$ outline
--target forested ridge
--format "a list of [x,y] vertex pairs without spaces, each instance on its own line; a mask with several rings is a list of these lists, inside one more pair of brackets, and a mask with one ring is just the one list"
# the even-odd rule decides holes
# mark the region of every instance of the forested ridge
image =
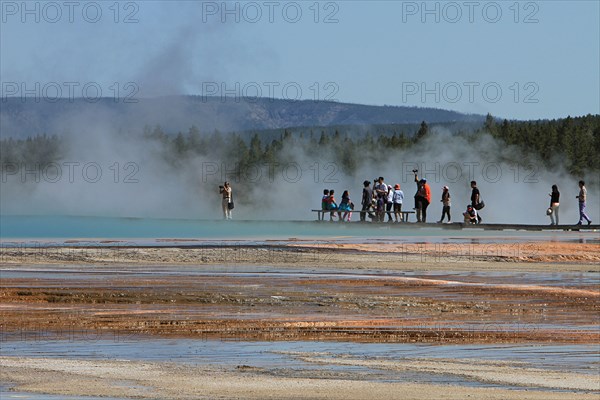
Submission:
[[[452,135],[472,140],[487,133],[507,146],[516,146],[541,161],[546,168],[553,169],[559,163],[573,176],[600,171],[600,115],[590,115],[552,120],[526,121],[498,120],[488,115],[483,125],[451,125],[437,124],[430,126],[424,121],[420,125],[408,124],[392,124],[361,127],[294,128],[236,133],[204,132],[192,125],[187,132],[164,132],[160,126],[144,128],[140,138],[145,141],[155,143],[160,150],[159,156],[176,169],[195,157],[222,158],[241,167],[258,164],[287,162],[289,155],[284,149],[294,148],[318,159],[326,156],[329,161],[336,162],[347,174],[352,175],[360,161],[364,161],[363,157],[384,152],[392,157],[395,150],[407,150],[433,135]],[[54,135],[40,135],[23,139],[4,138],[0,142],[0,160],[3,164],[12,163],[20,165],[43,164],[62,160],[68,149],[65,137]],[[508,163],[521,161],[507,159]],[[444,133],[440,133],[440,126]]]
[[600,115],[589,115],[581,117],[569,117],[562,119],[538,121],[514,122],[506,120],[499,122],[488,116],[482,130],[490,132],[492,136],[500,139],[508,145],[516,145],[525,150],[536,154],[543,163],[549,168],[553,167],[554,163],[562,161],[565,168],[569,173],[575,176],[580,175],[585,171],[600,171]]

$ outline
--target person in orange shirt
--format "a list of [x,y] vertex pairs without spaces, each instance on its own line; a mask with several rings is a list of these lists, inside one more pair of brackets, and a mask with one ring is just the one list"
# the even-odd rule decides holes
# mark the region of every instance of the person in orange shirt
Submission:
[[421,221],[426,224],[427,212],[427,208],[431,202],[431,189],[429,185],[425,179],[421,179],[419,183],[420,183],[420,195],[422,199],[421,204]]
[[430,187],[427,183],[426,179],[418,179],[418,170],[413,170],[414,175],[414,179],[417,185],[417,191],[415,195],[415,207],[417,219],[417,222],[426,222],[426,212],[427,208],[431,202],[431,191]]

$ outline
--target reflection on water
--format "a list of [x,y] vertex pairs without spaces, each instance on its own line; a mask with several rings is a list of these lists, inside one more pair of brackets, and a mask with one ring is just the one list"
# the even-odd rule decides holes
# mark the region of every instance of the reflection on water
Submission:
[[305,278],[363,280],[363,279],[382,280],[393,278],[416,278],[443,281],[460,281],[456,283],[477,284],[482,286],[499,285],[538,285],[563,288],[582,288],[596,289],[600,282],[600,277],[597,272],[574,272],[488,271],[399,271],[381,270],[376,268],[363,270],[358,272],[322,267],[318,271],[312,270],[289,268],[282,270],[270,266],[216,265],[201,268],[181,265],[164,267],[158,266],[121,266],[117,269],[106,267],[69,265],[61,266],[32,265],[26,268],[20,267],[12,268],[8,266],[0,269],[3,279],[28,279],[32,281],[27,287],[36,288],[38,283],[44,287],[48,286],[47,280],[50,279],[58,285],[63,285],[71,281],[85,279],[87,285],[97,282],[104,284],[107,278],[114,275],[125,276],[129,279],[153,277],[160,278],[190,277],[190,280],[202,277],[260,279],[300,279]]
[[[233,370],[238,366],[244,365],[261,368],[271,374],[297,373],[302,370],[304,375],[321,371],[344,373],[352,372],[352,379],[398,382],[410,381],[424,383],[458,384],[471,386],[502,387],[508,386],[473,381],[459,376],[418,372],[381,370],[358,366],[311,364],[294,357],[293,353],[307,353],[318,352],[333,357],[344,355],[349,357],[400,361],[420,358],[447,359],[472,359],[518,363],[523,367],[597,375],[599,366],[598,350],[596,345],[523,345],[481,344],[447,345],[327,342],[260,342],[189,339],[161,339],[141,337],[88,340],[74,338],[70,340],[29,340],[3,341],[2,346],[2,356],[66,358],[75,359],[120,360],[168,362],[196,366],[211,365]],[[31,397],[53,399],[55,397]]]

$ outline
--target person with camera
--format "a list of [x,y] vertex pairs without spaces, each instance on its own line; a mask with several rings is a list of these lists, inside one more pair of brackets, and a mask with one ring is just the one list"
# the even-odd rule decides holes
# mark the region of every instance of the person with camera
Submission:
[[415,177],[415,181],[417,185],[417,192],[415,195],[415,206],[417,217],[417,222],[421,222],[426,223],[427,213],[427,209],[431,201],[431,190],[425,178],[419,180],[418,175],[418,170],[414,169],[413,172]]
[[417,189],[415,194],[414,197],[414,208],[413,208],[416,212],[417,222],[421,222],[421,202],[420,189],[420,185],[418,177],[418,169],[413,169],[412,172],[413,172],[415,181],[417,185]]
[[219,192],[222,196],[222,204],[223,218],[226,220],[232,219],[233,200],[232,195],[232,189],[229,182],[225,181],[223,186],[219,186]]

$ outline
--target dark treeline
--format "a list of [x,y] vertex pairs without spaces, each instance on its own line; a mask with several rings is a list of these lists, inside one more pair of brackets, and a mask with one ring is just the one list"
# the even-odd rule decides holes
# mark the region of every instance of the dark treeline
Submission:
[[3,165],[11,163],[23,165],[47,164],[61,160],[65,151],[65,144],[63,139],[56,135],[49,136],[44,134],[22,140],[16,140],[12,138],[2,139],[0,142],[0,160]]
[[490,134],[510,145],[516,145],[528,152],[538,156],[548,169],[559,164],[563,165],[568,172],[574,176],[580,176],[585,172],[600,171],[600,115],[590,115],[574,118],[570,117],[554,120],[515,122],[506,120],[499,122],[489,115],[488,116],[482,130],[492,133]]
[[[210,134],[203,134],[194,126],[185,134],[180,132],[175,135],[166,134],[159,126],[152,128],[146,127],[143,134],[146,139],[160,142],[164,151],[163,155],[171,165],[179,165],[187,160],[198,156],[213,160],[224,159],[230,164],[235,164],[242,170],[249,166],[259,164],[284,164],[290,161],[288,153],[283,149],[292,149],[296,152],[301,150],[315,160],[325,160],[336,163],[347,173],[351,175],[356,168],[360,154],[370,150],[387,149],[405,149],[414,144],[430,130],[425,121],[420,125],[389,125],[372,127],[361,135],[353,135],[338,128],[325,128],[306,132],[306,128],[296,128],[288,129],[224,134],[217,132]],[[370,131],[378,131],[377,136],[373,135]],[[265,141],[265,136],[272,138]]]
[[[369,162],[369,158],[384,151],[405,150],[434,134],[455,135],[473,140],[487,132],[507,145],[517,146],[524,153],[541,160],[549,170],[561,164],[572,176],[580,176],[585,172],[600,172],[600,115],[589,115],[581,117],[535,121],[500,121],[489,115],[482,126],[436,124],[435,127],[443,127],[446,133],[432,133],[434,129],[424,122],[419,125],[380,125],[365,127],[299,128],[237,133],[204,133],[194,126],[185,133],[168,133],[163,131],[160,126],[144,128],[142,136],[144,140],[160,144],[161,156],[176,169],[198,156],[213,160],[226,159],[228,163],[238,164],[242,168],[253,164],[284,163],[289,161],[289,153],[283,149],[301,150],[308,156],[337,163],[348,175],[352,175],[360,163]],[[0,162],[5,163],[29,164],[36,163],[41,164],[60,161],[66,151],[65,139],[57,136],[41,135],[24,140],[4,139],[0,141]]]

